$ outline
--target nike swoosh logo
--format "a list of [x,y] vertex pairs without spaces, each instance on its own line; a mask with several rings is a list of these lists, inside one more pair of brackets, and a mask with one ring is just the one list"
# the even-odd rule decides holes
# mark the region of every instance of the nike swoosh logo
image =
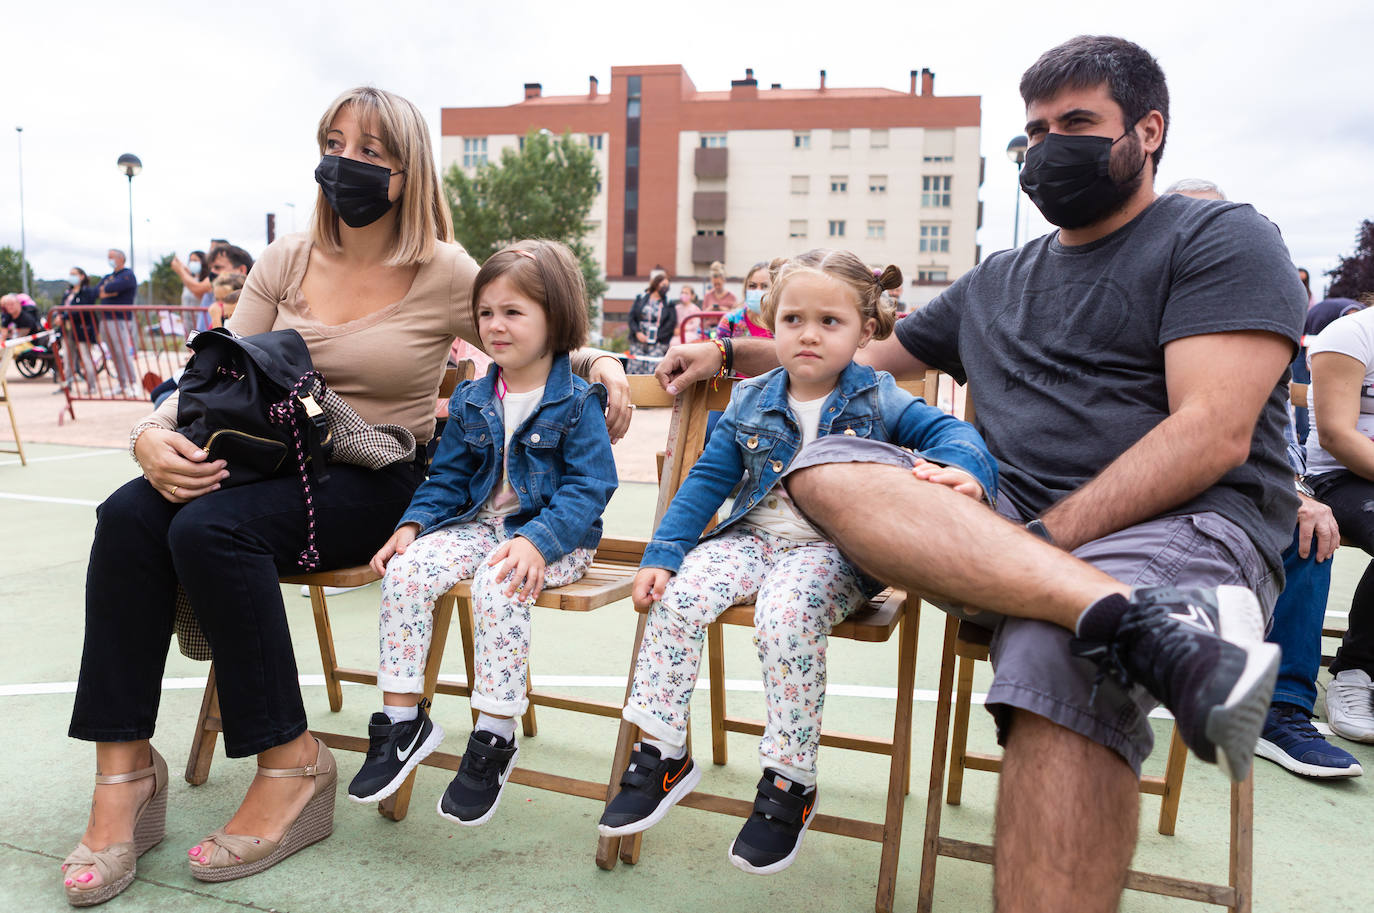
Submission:
[[684,765],[676,774],[670,778],[666,772],[665,774],[663,784],[663,788],[665,792],[669,791],[671,785],[678,780],[687,769],[689,765]]
[[420,740],[421,735],[423,731],[423,727],[417,727],[417,731],[410,745],[403,751],[398,747],[396,752],[398,761],[405,762],[412,753]]

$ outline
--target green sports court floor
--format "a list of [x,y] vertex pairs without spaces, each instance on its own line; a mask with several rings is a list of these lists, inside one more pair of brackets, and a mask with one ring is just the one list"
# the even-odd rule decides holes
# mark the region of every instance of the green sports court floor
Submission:
[[[139,860],[138,880],[106,909],[114,911],[510,911],[871,911],[880,847],[820,833],[808,835],[798,865],[764,879],[733,870],[724,856],[739,819],[678,808],[647,835],[640,864],[605,873],[593,864],[599,804],[511,785],[495,820],[478,830],[455,827],[431,811],[450,773],[421,767],[409,817],[398,824],[340,798],[333,837],[257,877],[216,885],[198,883],[187,874],[185,849],[229,818],[253,773],[252,761],[217,758],[207,784],[193,788],[178,776],[186,761],[206,667],[172,652],[155,743],[173,768],[167,839]],[[83,584],[96,503],[136,471],[123,450],[31,444],[29,467],[0,455],[0,703],[1,717],[0,911],[65,911],[57,865],[83,831],[94,771],[91,747],[65,738],[81,647]],[[1343,743],[1371,773],[1362,779],[1324,784],[1303,781],[1265,761],[1256,761],[1255,911],[1367,911],[1374,907],[1371,786],[1374,782],[1374,746]],[[578,616],[539,611],[532,660],[536,680],[606,700],[621,698],[634,624],[628,602]],[[1177,836],[1163,838],[1152,830],[1158,799],[1142,800],[1142,836],[1134,867],[1207,880],[1225,880],[1228,788],[1220,772],[1193,760],[1186,775]],[[850,731],[890,735],[895,679],[895,646],[836,642],[831,645],[827,723]],[[942,616],[928,607],[921,616],[913,765],[896,899],[897,910],[914,910]],[[539,736],[521,743],[523,764],[600,781],[608,777],[615,722],[540,708]],[[330,714],[320,676],[309,604],[294,588],[286,593],[308,713],[320,728],[363,735],[378,696],[368,687],[345,684],[343,710]],[[886,779],[885,758],[826,749],[821,757],[823,811],[879,818]],[[376,586],[329,599],[340,661],[364,668],[376,661]],[[990,911],[991,870],[979,864],[941,859],[934,908],[941,911]],[[990,833],[995,776],[969,772],[962,806],[945,810],[950,835],[981,841]],[[732,707],[762,715],[751,633],[731,628],[727,633],[727,682]],[[749,799],[758,774],[752,737],[730,736],[731,763],[707,769],[701,788]],[[607,515],[608,533],[645,535],[655,500],[651,485],[622,485]],[[1331,609],[1344,610],[1367,558],[1347,548],[1337,557]],[[465,700],[440,696],[433,714],[448,729],[447,750],[463,745],[470,724]],[[1128,911],[1196,910],[1196,903],[1128,892],[1121,907]],[[975,709],[970,745],[993,747],[991,719]],[[696,743],[709,744],[704,693],[698,699]],[[343,779],[355,773],[360,757],[337,752]],[[456,647],[445,662],[445,675],[462,674]],[[980,667],[974,691],[985,691],[990,672]],[[1159,719],[1156,735],[1167,737],[1167,720]]]

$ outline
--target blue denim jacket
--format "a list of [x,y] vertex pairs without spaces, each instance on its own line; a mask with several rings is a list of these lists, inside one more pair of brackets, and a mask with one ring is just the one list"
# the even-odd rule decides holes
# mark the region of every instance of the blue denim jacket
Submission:
[[[663,568],[676,573],[687,552],[698,542],[727,530],[754,508],[777,483],[799,450],[801,435],[796,417],[787,404],[787,373],[781,368],[740,383],[733,392],[730,404],[715,427],[703,453],[688,474],[645,551],[641,566]],[[980,482],[990,503],[996,503],[997,468],[979,433],[969,424],[953,418],[898,387],[890,374],[853,363],[842,373],[821,414],[817,435],[850,434],[916,449],[926,460],[966,470]],[[746,480],[728,518],[704,536],[699,535],[742,478]]]
[[[594,548],[602,536],[601,515],[618,482],[604,411],[606,388],[572,375],[567,354],[555,356],[540,404],[514,435],[507,465],[511,485],[519,500],[519,509],[504,519],[507,536],[523,536],[535,546],[548,563],[579,547]],[[484,378],[460,384],[449,401],[449,418],[426,479],[417,490],[398,525],[417,523],[422,534],[474,519],[499,482],[507,436],[495,390],[498,367],[494,364]]]

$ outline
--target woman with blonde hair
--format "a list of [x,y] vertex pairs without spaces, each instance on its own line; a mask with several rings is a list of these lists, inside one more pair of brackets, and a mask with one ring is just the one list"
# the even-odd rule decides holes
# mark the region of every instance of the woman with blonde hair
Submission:
[[725,268],[723,262],[715,261],[710,264],[709,271],[709,287],[704,295],[702,308],[707,311],[729,311],[736,307],[738,300],[734,294],[725,288]]
[[[364,564],[391,533],[425,474],[422,460],[374,470],[336,462],[325,481],[316,481],[308,506],[297,479],[283,476],[235,486],[223,461],[215,460],[178,431],[176,395],[131,430],[130,449],[144,476],[121,487],[100,506],[88,573],[85,644],[69,734],[96,743],[97,787],[85,836],[63,865],[67,899],[78,907],[103,902],[133,881],[137,858],[165,833],[167,766],[150,744],[172,628],[177,583],[183,586],[214,654],[226,753],[231,757],[257,756],[258,774],[232,819],[189,850],[190,874],[203,881],[225,881],[259,872],[331,833],[337,773],[331,753],[308,730],[278,577],[294,569],[307,541],[307,520],[315,529],[319,568]],[[316,370],[366,421],[407,426],[423,449],[434,428],[434,403],[449,348],[457,335],[478,344],[469,298],[478,264],[453,239],[451,216],[434,167],[429,133],[419,109],[399,96],[367,86],[340,94],[318,123],[319,189],[310,231],[281,237],[266,250],[249,276],[228,327],[240,336],[290,328],[305,337]],[[628,426],[628,384],[617,359],[595,350],[578,350],[572,369],[609,387],[608,424],[614,439]]]

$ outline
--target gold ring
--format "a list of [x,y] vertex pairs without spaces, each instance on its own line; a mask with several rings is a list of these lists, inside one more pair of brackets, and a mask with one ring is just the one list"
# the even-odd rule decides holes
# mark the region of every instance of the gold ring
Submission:
[[179,487],[178,485],[173,485],[169,490],[169,494],[174,497]]

